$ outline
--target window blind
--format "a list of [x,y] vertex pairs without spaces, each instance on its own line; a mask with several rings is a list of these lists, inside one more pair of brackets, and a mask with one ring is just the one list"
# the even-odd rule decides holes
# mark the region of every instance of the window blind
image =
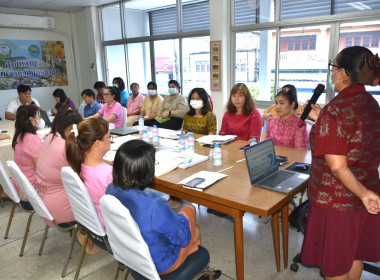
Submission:
[[184,4],[182,9],[183,19],[183,31],[205,30],[210,28],[210,19],[209,4],[209,0],[190,4]]
[[317,0],[319,1],[311,0],[281,0],[280,20],[309,17],[321,16],[330,15],[331,13],[331,0]]
[[256,23],[256,18],[257,18],[256,14],[257,10],[255,9],[255,5],[251,5],[254,3],[257,3],[257,0],[235,0],[234,9],[235,7],[235,26],[243,25],[252,24]]
[[163,34],[176,33],[177,31],[177,16],[176,7],[168,7],[170,8],[166,8],[153,11],[149,12],[149,16],[151,31],[151,35],[158,35]]

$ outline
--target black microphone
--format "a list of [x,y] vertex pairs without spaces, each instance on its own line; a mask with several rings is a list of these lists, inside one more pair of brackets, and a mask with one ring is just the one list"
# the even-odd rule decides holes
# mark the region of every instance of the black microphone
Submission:
[[311,107],[312,103],[314,105],[317,101],[320,96],[324,90],[325,89],[325,85],[321,84],[318,84],[314,91],[313,95],[312,96],[304,110],[300,118],[300,122],[304,122],[307,117],[309,114],[312,108]]

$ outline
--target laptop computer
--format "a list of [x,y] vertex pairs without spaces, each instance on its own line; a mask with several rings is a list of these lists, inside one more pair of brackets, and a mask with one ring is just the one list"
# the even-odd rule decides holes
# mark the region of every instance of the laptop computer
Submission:
[[140,132],[137,130],[139,129],[131,128],[115,128],[110,130],[110,134],[116,135],[123,136],[136,133]]
[[244,150],[250,178],[252,185],[275,191],[285,193],[289,193],[306,181],[310,175],[297,172],[279,169],[278,167],[272,138],[270,138],[257,144],[249,147]]

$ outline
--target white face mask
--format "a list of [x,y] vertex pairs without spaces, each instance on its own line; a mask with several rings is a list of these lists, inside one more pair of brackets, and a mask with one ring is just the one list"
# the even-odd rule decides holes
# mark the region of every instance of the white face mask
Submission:
[[203,103],[202,100],[191,100],[190,102],[190,106],[194,108],[195,109],[199,109],[203,107]]
[[118,88],[118,84],[113,84],[113,86]]
[[169,88],[168,91],[170,95],[178,94],[177,93],[177,88]]
[[37,127],[38,131],[39,129],[43,129],[45,126],[45,121],[42,119],[35,119],[35,120],[37,123]]
[[157,94],[157,91],[155,90],[148,90],[148,94],[152,96]]

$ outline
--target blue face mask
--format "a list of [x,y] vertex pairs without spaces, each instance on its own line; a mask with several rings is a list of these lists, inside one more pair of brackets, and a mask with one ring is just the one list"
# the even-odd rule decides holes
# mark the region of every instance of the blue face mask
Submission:
[[168,91],[170,95],[173,95],[177,93],[177,89],[175,88],[169,88]]
[[329,72],[328,81],[330,87],[333,92],[335,92],[335,84],[338,80],[334,83],[332,81],[332,75],[337,72],[341,70],[339,69],[333,73],[331,71]]

